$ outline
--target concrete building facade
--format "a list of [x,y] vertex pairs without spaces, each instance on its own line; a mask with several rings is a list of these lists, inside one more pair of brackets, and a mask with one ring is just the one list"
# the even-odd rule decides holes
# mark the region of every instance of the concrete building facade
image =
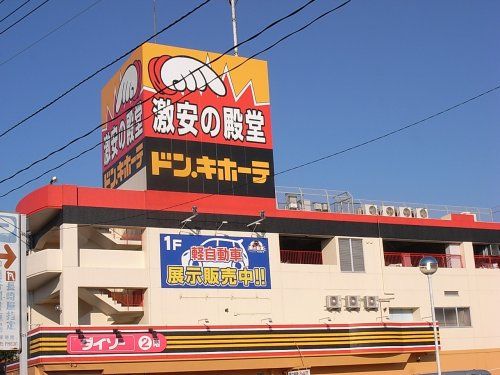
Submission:
[[[310,369],[311,373],[397,373],[414,374],[435,371],[430,305],[426,279],[415,266],[424,253],[438,258],[440,268],[433,278],[436,310],[444,370],[481,368],[492,369],[500,367],[500,328],[495,317],[500,305],[498,290],[500,284],[499,257],[493,252],[500,240],[500,223],[478,221],[472,214],[452,214],[442,219],[393,217],[286,209],[278,209],[274,198],[223,197],[199,198],[194,216],[193,205],[184,193],[98,189],[72,186],[47,186],[31,193],[19,203],[18,211],[28,215],[33,241],[28,258],[28,273],[30,341],[30,371],[35,374],[56,373],[113,374],[203,372],[259,374],[277,374],[296,369]],[[206,236],[217,239],[251,238],[268,245],[268,288],[231,288],[227,285],[213,288],[206,284],[191,289],[187,274],[183,285],[166,288],[165,264],[162,260],[162,241],[170,236],[191,239]],[[142,350],[138,335],[146,336]],[[176,205],[175,210],[162,208]]]

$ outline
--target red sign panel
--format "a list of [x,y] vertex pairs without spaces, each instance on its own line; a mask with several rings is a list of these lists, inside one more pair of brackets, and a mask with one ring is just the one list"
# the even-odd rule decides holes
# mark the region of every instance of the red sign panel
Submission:
[[155,137],[224,144],[248,147],[272,149],[272,141],[269,104],[256,104],[253,96],[253,92],[250,85],[236,97],[227,75],[220,80],[222,87],[228,88],[222,97],[210,90],[189,92],[176,92],[165,94],[165,89],[144,103],[144,112],[149,115],[145,117],[145,136]]
[[67,336],[67,352],[71,354],[105,354],[128,353],[155,353],[162,352],[166,346],[166,338],[161,334],[138,333],[122,334],[85,334],[71,334]]

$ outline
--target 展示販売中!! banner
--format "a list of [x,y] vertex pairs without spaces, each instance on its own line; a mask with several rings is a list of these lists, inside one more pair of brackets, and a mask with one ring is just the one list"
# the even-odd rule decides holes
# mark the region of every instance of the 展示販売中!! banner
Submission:
[[248,237],[225,237],[160,234],[162,288],[206,288],[251,289],[271,289],[269,262],[269,253],[268,240],[264,238]]

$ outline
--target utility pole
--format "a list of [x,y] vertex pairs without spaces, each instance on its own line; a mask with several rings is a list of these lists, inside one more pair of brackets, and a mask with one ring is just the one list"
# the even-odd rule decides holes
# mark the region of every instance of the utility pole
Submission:
[[237,30],[236,11],[235,7],[236,3],[236,0],[229,0],[231,7],[232,23],[233,37],[234,55],[238,57],[238,50],[237,43],[238,45],[237,34]]

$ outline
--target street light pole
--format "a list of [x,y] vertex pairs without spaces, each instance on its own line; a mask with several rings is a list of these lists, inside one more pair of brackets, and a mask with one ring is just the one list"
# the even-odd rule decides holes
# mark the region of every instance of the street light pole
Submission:
[[429,291],[430,300],[431,308],[431,312],[433,329],[434,339],[435,351],[437,370],[438,375],[441,375],[441,368],[440,357],[437,330],[435,312],[433,296],[432,283],[432,279],[430,274],[428,275],[427,275]]
[[432,281],[431,276],[437,271],[438,267],[438,263],[436,259],[432,256],[428,256],[421,259],[419,263],[419,268],[422,273],[427,276],[431,309],[432,323],[434,336],[435,356],[436,358],[437,374],[440,375],[442,374],[441,369],[440,357],[436,323],[434,303],[433,296]]

